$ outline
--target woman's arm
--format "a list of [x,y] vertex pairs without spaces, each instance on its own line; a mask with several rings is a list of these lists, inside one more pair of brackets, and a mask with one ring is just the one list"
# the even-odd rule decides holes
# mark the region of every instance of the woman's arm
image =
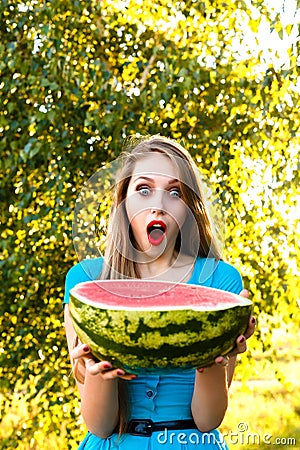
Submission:
[[204,369],[196,369],[194,390],[191,407],[193,418],[199,430],[203,432],[207,432],[218,427],[221,423],[227,410],[228,400],[228,372],[234,370],[230,366],[235,363],[234,359],[230,359],[227,367],[221,364],[214,364]]
[[126,374],[120,369],[112,369],[111,363],[104,361],[96,363],[91,354],[88,346],[82,344],[72,349],[76,336],[71,319],[69,309],[69,305],[65,305],[64,314],[66,333],[69,351],[72,361],[81,359],[85,362],[79,366],[80,374],[84,379],[83,383],[77,382],[81,398],[81,413],[88,429],[92,433],[102,438],[108,437],[113,431],[118,423],[119,417],[118,386],[118,382],[117,378]]
[[236,347],[226,356],[217,357],[214,364],[208,367],[197,369],[196,374],[194,390],[191,407],[194,420],[200,431],[208,431],[218,427],[221,423],[224,417],[228,403],[228,389],[231,383],[233,377],[236,361],[236,355],[245,352],[247,348],[247,339],[253,334],[255,327],[255,318],[251,315],[248,328],[244,335],[239,336],[236,341]]
[[[200,431],[209,431],[219,426],[224,418],[228,403],[228,389],[231,383],[233,377],[236,361],[236,355],[245,352],[247,348],[247,339],[251,337],[255,329],[255,318],[251,315],[248,327],[244,335],[239,336],[236,341],[236,347],[226,356],[217,357],[214,364],[208,367],[197,369],[196,373],[194,390],[191,407],[194,420]],[[240,294],[248,299],[248,292],[244,290]]]

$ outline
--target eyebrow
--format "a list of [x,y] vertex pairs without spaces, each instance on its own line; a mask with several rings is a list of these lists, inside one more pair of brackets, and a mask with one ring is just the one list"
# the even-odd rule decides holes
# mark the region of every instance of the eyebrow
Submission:
[[[135,182],[139,180],[145,180],[150,182],[154,182],[155,180],[152,178],[145,176],[138,176],[132,180]],[[168,184],[172,184],[179,183],[179,180],[177,179],[172,179],[168,181]]]

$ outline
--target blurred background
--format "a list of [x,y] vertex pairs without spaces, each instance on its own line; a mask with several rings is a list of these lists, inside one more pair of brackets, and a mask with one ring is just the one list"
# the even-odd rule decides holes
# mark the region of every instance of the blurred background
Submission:
[[[132,135],[161,134],[181,141],[191,153],[217,199],[226,223],[224,257],[239,269],[253,301],[258,322],[256,334],[249,342],[249,351],[240,357],[230,396],[230,405],[221,429],[226,434],[229,447],[238,449],[296,448],[300,448],[299,239],[299,162],[300,126],[299,31],[300,15],[297,1],[222,0],[136,0],[78,1],[2,0],[0,8],[1,31],[0,50],[0,154],[1,291],[0,296],[1,345],[0,350],[1,416],[0,449],[76,449],[86,430],[80,416],[78,395],[72,378],[63,325],[62,303],[65,276],[69,268],[78,261],[72,239],[72,218],[76,199],[85,182],[99,169],[119,156],[125,138]],[[102,204],[101,219],[110,213]]]

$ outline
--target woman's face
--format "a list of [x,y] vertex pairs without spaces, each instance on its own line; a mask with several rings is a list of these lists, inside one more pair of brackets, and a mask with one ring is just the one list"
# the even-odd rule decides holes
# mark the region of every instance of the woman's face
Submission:
[[136,162],[128,187],[126,199],[126,209],[131,228],[139,250],[152,255],[163,253],[167,249],[174,249],[178,233],[185,220],[187,212],[187,207],[182,198],[178,171],[176,166],[168,156],[160,153],[151,153],[146,155],[141,159]]

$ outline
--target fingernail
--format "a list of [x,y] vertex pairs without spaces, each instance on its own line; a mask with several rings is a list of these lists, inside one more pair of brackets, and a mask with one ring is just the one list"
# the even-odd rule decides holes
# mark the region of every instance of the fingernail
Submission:
[[245,337],[243,335],[239,340],[239,342],[240,344],[244,342],[245,341]]
[[88,345],[84,345],[83,349],[85,352],[89,352],[90,350],[90,349]]
[[111,369],[112,367],[112,365],[110,363],[106,363],[102,366],[106,369]]
[[123,370],[119,369],[118,369],[116,373],[118,373],[116,374],[121,376],[126,374],[125,373]]

